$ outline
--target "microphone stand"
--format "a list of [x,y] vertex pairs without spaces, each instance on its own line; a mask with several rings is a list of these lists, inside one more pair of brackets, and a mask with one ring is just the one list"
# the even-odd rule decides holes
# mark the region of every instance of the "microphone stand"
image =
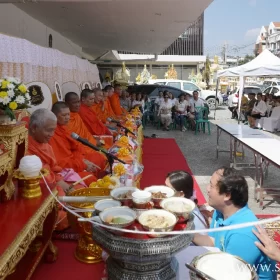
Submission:
[[125,135],[128,136],[128,133],[131,133],[134,137],[135,135],[136,134],[124,126],[119,123],[117,123],[117,126],[123,128],[125,131]]
[[114,173],[113,172],[112,168],[114,161],[115,160],[116,160],[124,164],[125,164],[127,163],[121,160],[117,157],[112,154],[107,152],[103,150],[101,150],[105,155],[107,158],[109,164],[110,170],[110,174]]

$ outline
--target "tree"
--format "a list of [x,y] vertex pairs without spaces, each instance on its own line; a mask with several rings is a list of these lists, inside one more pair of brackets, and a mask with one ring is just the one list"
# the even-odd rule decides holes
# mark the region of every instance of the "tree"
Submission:
[[209,89],[210,87],[211,71],[211,63],[209,58],[207,55],[205,66],[205,68],[203,72],[203,78],[206,84],[206,89]]
[[254,59],[256,57],[253,55],[249,55],[247,54],[244,58],[238,61],[238,65],[242,65],[247,63]]

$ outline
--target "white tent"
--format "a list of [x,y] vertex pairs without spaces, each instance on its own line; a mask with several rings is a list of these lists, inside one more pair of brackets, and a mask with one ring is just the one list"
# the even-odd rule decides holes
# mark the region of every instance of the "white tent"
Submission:
[[240,76],[273,76],[280,75],[280,58],[279,58],[266,49],[259,55],[256,58],[249,62],[241,66],[231,68],[223,70],[218,71],[217,78],[222,77],[231,76],[235,77]]
[[[223,70],[218,71],[217,76],[218,80],[217,81],[216,96],[218,92],[219,82],[221,77],[240,77],[239,96],[242,96],[244,87],[245,77],[252,76],[280,76],[280,58],[279,58],[266,49],[253,60],[243,65]],[[240,117],[241,98],[239,98],[239,115]],[[216,117],[216,110],[215,115]]]

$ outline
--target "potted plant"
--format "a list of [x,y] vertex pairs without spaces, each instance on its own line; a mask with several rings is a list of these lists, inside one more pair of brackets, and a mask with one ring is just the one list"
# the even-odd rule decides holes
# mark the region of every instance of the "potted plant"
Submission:
[[16,123],[16,111],[29,108],[30,96],[27,88],[19,79],[11,77],[0,79],[0,125],[7,124],[11,124]]

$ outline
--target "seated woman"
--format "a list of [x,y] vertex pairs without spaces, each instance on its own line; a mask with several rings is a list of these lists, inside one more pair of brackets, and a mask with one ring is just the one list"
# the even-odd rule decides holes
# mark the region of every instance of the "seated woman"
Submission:
[[180,127],[182,132],[186,131],[186,127],[184,125],[186,119],[187,113],[187,109],[188,103],[185,99],[185,97],[183,94],[179,96],[179,101],[176,103],[175,108],[175,120],[178,125],[180,125]]
[[131,104],[131,108],[133,109],[137,107],[139,107],[139,108],[143,114],[144,102],[142,99],[142,95],[143,94],[139,93],[136,95],[136,99],[133,100]]
[[[181,195],[186,198],[193,200],[197,205],[197,201],[193,187],[193,179],[191,175],[187,172],[185,171],[175,171],[168,173],[165,181],[165,185],[175,190]],[[208,223],[200,212],[197,206],[196,206],[193,212],[194,216],[194,219],[195,229],[205,229],[209,227]]]
[[258,93],[257,96],[257,101],[254,106],[251,113],[248,116],[248,120],[251,128],[253,128],[257,129],[256,125],[255,127],[256,119],[260,119],[266,115],[267,109],[266,103],[262,100],[262,93]]
[[168,91],[165,91],[164,94],[164,101],[161,102],[159,109],[158,114],[160,117],[161,122],[163,125],[163,130],[165,130],[169,131],[169,126],[172,122],[172,109],[173,105],[171,99],[170,101]]

